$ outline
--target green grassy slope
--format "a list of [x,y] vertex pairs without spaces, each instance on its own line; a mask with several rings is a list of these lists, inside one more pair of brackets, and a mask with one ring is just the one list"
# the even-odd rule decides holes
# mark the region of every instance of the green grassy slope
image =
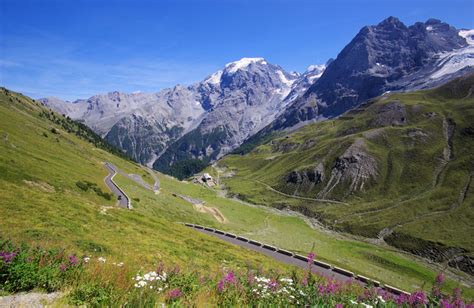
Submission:
[[[49,246],[60,246],[76,252],[105,257],[124,262],[132,269],[146,268],[162,260],[168,263],[177,263],[190,268],[208,269],[217,272],[219,267],[252,265],[281,270],[288,268],[260,255],[233,246],[185,228],[178,222],[190,222],[217,227],[305,254],[309,252],[314,244],[319,258],[393,285],[409,290],[422,287],[428,290],[438,270],[420,260],[395,251],[309,227],[301,218],[277,213],[268,208],[250,206],[220,196],[214,191],[192,183],[178,181],[165,175],[158,174],[161,182],[160,194],[155,194],[123,176],[117,175],[114,180],[130,195],[134,207],[132,211],[116,208],[113,201],[105,199],[92,191],[84,192],[76,186],[76,181],[88,181],[96,184],[104,191],[108,191],[102,180],[107,173],[102,163],[108,160],[127,173],[139,174],[151,185],[154,180],[141,167],[129,161],[117,157],[66,131],[62,127],[39,115],[45,108],[18,94],[1,91],[0,97],[0,196],[1,237]],[[211,215],[195,211],[192,205],[173,194],[183,195],[204,201],[206,206],[218,208],[227,219],[227,223],[219,223]],[[445,288],[452,288],[459,285],[465,289],[465,295],[472,298],[474,293],[451,274]],[[51,133],[53,127],[57,133]]]
[[[105,255],[126,262],[133,268],[164,261],[179,264],[195,264],[200,267],[217,269],[224,260],[242,264],[264,265],[277,264],[266,258],[189,230],[176,222],[186,219],[185,215],[178,219],[179,212],[163,214],[157,210],[158,203],[151,210],[138,207],[133,211],[123,210],[115,207],[115,200],[108,200],[91,191],[84,192],[76,186],[76,181],[88,181],[96,184],[105,192],[109,192],[102,179],[108,174],[102,162],[110,161],[129,173],[146,174],[138,165],[113,155],[76,136],[65,131],[63,127],[39,115],[46,110],[39,104],[18,94],[1,90],[0,95],[0,200],[0,237],[9,239],[65,248],[69,250],[100,256]],[[150,175],[144,179],[152,183]],[[196,215],[190,209],[188,216]],[[56,118],[63,117],[55,113]]]
[[[231,192],[252,203],[263,204],[279,208],[291,208],[317,218],[325,224],[338,230],[373,238],[384,236],[385,241],[392,245],[472,272],[472,253],[474,249],[474,197],[472,180],[474,172],[474,99],[472,92],[474,79],[473,75],[454,81],[438,89],[413,93],[385,95],[343,115],[338,119],[308,125],[288,135],[274,139],[258,147],[247,155],[229,155],[218,162],[218,166],[225,171],[221,175],[222,180]],[[300,199],[296,197],[337,200],[345,203],[338,204]],[[462,256],[457,263],[452,260],[458,256]]]
[[[282,212],[278,212],[270,208],[246,205],[231,199],[219,196],[215,191],[195,184],[179,181],[166,175],[159,175],[162,186],[159,196],[138,186],[130,180],[120,175],[116,180],[127,192],[133,198],[140,198],[140,202],[133,205],[138,208],[150,210],[156,215],[163,215],[228,231],[306,255],[314,247],[318,258],[331,263],[396,286],[409,290],[420,288],[429,289],[438,271],[445,271],[443,267],[429,265],[422,260],[386,247],[381,247],[322,229],[311,228],[301,217]],[[204,201],[207,206],[218,208],[227,219],[227,223],[220,223],[210,215],[198,213],[192,210],[193,206],[172,194],[180,194]],[[466,296],[474,296],[474,292],[465,283],[466,275],[457,271],[450,274],[452,279],[446,284],[451,288],[457,286],[463,288]]]

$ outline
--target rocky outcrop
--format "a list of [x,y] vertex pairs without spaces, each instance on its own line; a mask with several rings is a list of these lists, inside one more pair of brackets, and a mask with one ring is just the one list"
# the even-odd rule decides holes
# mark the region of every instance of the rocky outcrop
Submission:
[[296,170],[289,173],[286,178],[286,183],[290,184],[299,185],[312,185],[321,183],[324,179],[324,168],[322,163],[319,163],[315,168],[309,168],[301,170]]
[[414,254],[431,260],[438,263],[446,263],[450,266],[456,268],[469,274],[474,276],[474,260],[468,251],[462,248],[454,247],[449,247],[441,243],[420,239],[404,233],[393,232],[384,238],[387,243],[393,246],[410,252]]
[[118,148],[123,149],[135,160],[144,163],[152,161],[167,147],[169,143],[177,139],[182,135],[183,127],[181,126],[166,127],[164,123],[162,125],[158,122],[142,116],[133,114],[133,115],[123,118],[116,123],[107,134],[105,138],[108,142]]
[[327,199],[330,194],[334,191],[337,186],[344,185],[344,195],[348,195],[355,192],[363,190],[370,180],[375,179],[378,173],[377,167],[377,163],[374,157],[367,152],[364,139],[355,139],[355,142],[340,156],[336,158],[332,169],[330,177],[325,187],[318,193],[317,197],[323,199]]
[[405,105],[397,101],[393,101],[383,105],[377,108],[376,113],[373,118],[373,119],[369,121],[368,126],[371,127],[398,126],[407,125],[407,118],[406,109]]

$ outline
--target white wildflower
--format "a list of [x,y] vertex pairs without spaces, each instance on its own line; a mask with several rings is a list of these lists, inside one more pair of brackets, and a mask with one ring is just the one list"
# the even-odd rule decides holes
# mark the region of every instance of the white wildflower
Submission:
[[88,263],[90,261],[90,257],[84,257],[83,259],[85,263]]
[[99,256],[98,261],[104,263],[106,262],[106,258],[102,257],[100,257]]

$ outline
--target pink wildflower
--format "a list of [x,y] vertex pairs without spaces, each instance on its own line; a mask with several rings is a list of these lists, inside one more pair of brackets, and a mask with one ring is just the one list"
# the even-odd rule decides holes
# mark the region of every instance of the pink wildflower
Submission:
[[177,288],[170,290],[168,293],[168,298],[172,300],[174,300],[182,296],[182,293],[180,289],[178,288]]
[[16,253],[14,252],[1,251],[0,253],[0,257],[2,258],[5,263],[11,263],[15,257],[16,255]]
[[321,284],[318,286],[318,292],[320,295],[324,295],[325,293],[325,286]]
[[444,274],[440,273],[439,272],[435,279],[435,283],[438,285],[442,285],[444,283],[445,279],[445,278]]
[[74,255],[70,255],[68,259],[70,264],[73,266],[78,265],[79,262],[77,257]]
[[65,272],[67,270],[68,266],[66,264],[62,263],[61,263],[59,267],[61,272]]
[[272,279],[268,284],[269,288],[273,291],[276,291],[278,288],[278,283],[277,281]]
[[218,288],[218,292],[221,293],[224,289],[224,280],[220,280],[218,283],[218,287],[216,288]]
[[423,291],[419,290],[412,293],[409,298],[409,304],[413,306],[422,305],[426,304],[427,301],[425,293]]
[[233,272],[231,271],[229,272],[228,272],[224,279],[225,279],[225,282],[231,284],[235,284],[236,282],[236,280]]
[[315,254],[314,252],[310,252],[307,257],[308,261],[309,264],[313,264],[314,259],[315,255]]
[[249,284],[249,285],[253,285],[255,280],[255,278],[253,272],[249,272],[247,276],[247,280]]
[[404,294],[400,294],[396,299],[396,304],[399,306],[401,306],[407,303],[409,299],[408,295]]
[[443,298],[440,302],[440,307],[445,308],[450,308],[452,307],[449,301],[450,300],[444,299]]
[[160,262],[160,263],[157,268],[156,271],[156,273],[160,273],[159,274],[163,273],[165,268],[163,262]]
[[333,282],[329,282],[327,286],[326,287],[326,293],[331,294],[331,295],[335,293],[336,292],[336,288],[337,288],[335,284]]
[[461,298],[461,289],[459,288],[455,288],[454,290],[453,288],[453,293],[452,295],[454,300],[462,299]]

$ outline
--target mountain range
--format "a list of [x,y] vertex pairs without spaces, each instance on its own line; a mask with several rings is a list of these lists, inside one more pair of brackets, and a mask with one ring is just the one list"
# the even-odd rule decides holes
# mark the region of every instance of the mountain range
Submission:
[[290,130],[312,122],[335,117],[369,99],[390,91],[407,91],[434,87],[459,76],[474,70],[474,30],[457,29],[436,19],[416,23],[408,27],[396,18],[390,17],[376,25],[364,27],[334,60],[329,60],[325,65],[310,65],[305,73],[287,72],[279,66],[269,63],[265,58],[245,58],[228,64],[202,81],[189,86],[178,86],[155,93],[134,93],[130,94],[115,92],[94,96],[88,99],[67,102],[54,98],[40,99],[44,104],[57,111],[86,124],[112,144],[121,149],[134,159],[163,172],[184,178],[200,170],[210,163],[241,146],[250,140],[261,139],[274,132]]

